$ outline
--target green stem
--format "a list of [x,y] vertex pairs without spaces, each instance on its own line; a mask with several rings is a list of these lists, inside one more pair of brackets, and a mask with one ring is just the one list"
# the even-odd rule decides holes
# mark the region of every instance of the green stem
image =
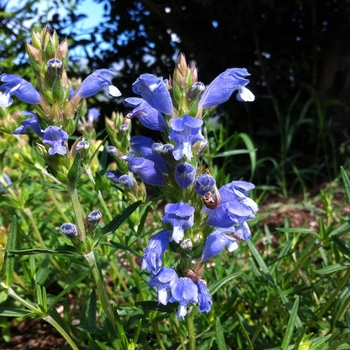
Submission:
[[48,193],[51,199],[57,210],[58,211],[65,222],[69,222],[70,221],[62,209],[60,204],[58,202],[54,194],[51,190],[48,190]]
[[79,349],[68,334],[66,332],[59,324],[60,323],[56,322],[50,315],[43,318],[43,320],[44,320],[50,324],[58,331],[71,347],[74,350],[79,350]]
[[81,236],[81,241],[85,244],[86,244],[85,239],[85,228],[84,223],[83,212],[80,203],[77,190],[75,186],[75,184],[72,184],[68,183],[67,187],[70,197],[75,215],[77,225],[79,229]]
[[99,270],[97,266],[97,263],[93,252],[84,255],[84,257],[87,261],[90,267],[92,267],[92,272],[97,288],[97,293],[103,309],[107,317],[112,324],[115,325],[115,321],[112,309],[109,301],[108,296],[103,284]]
[[[109,219],[110,222],[113,218],[107,206],[101,193],[102,192],[98,190],[97,192],[97,196],[103,208]],[[91,182],[95,185],[95,180],[92,175],[91,170],[89,167],[86,167],[85,170]]]
[[21,303],[26,308],[31,311],[50,324],[57,330],[68,343],[71,347],[74,350],[79,350],[79,349],[74,342],[70,336],[66,332],[50,315],[44,316],[41,311],[19,296],[12,288],[7,286],[2,282],[1,281],[1,286],[5,289],[7,290],[9,296]]
[[146,299],[142,290],[140,281],[139,276],[139,274],[135,271],[135,267],[134,258],[135,257],[127,255],[129,256],[128,257],[129,262],[135,281],[137,287],[142,301],[146,301]]
[[196,346],[195,337],[194,316],[193,308],[191,308],[187,314],[185,318],[186,318],[186,324],[188,332],[189,348],[189,350],[195,350]]

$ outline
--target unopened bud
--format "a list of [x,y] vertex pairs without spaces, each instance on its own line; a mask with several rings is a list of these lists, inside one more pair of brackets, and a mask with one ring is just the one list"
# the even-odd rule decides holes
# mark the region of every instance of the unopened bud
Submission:
[[60,229],[61,233],[65,235],[70,239],[72,239],[78,237],[78,231],[77,226],[71,223],[66,223],[62,225],[61,225]]
[[88,232],[90,232],[94,230],[97,226],[102,217],[102,213],[100,211],[96,210],[94,211],[93,211],[87,216],[86,221],[86,228]]

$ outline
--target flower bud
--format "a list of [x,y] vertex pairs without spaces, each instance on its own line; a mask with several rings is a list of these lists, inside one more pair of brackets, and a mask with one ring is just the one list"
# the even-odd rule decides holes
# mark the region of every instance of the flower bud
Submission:
[[65,235],[70,239],[72,239],[78,237],[78,231],[77,226],[71,223],[66,223],[62,225],[61,225],[60,229],[61,233]]
[[100,211],[96,210],[94,211],[92,211],[87,217],[85,221],[86,231],[90,233],[96,228],[98,224],[102,217],[102,213]]

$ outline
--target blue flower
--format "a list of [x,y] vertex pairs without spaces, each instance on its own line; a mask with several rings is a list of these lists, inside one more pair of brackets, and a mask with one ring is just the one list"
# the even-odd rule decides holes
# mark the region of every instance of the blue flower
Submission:
[[106,173],[106,177],[112,181],[118,184],[120,184],[124,186],[129,189],[131,189],[134,185],[134,181],[131,175],[123,174],[121,172],[117,171],[107,171]]
[[167,125],[164,116],[156,109],[152,107],[144,100],[140,98],[126,98],[123,103],[126,107],[135,108],[126,116],[131,117],[136,117],[140,122],[144,126],[150,129],[165,132],[167,129]]
[[220,254],[222,250],[226,247],[231,252],[238,248],[237,240],[228,234],[232,231],[229,229],[223,229],[219,228],[210,234],[207,238],[203,247],[201,260],[203,262],[207,260]]
[[194,118],[187,115],[180,118],[174,118],[170,119],[170,139],[176,142],[173,153],[175,160],[179,160],[185,155],[188,160],[191,160],[192,156],[192,147],[196,142],[201,141],[206,141],[201,133],[201,127],[204,122],[200,119]]
[[93,122],[97,122],[100,115],[100,111],[96,108],[90,108],[88,111],[87,120],[91,125]]
[[9,107],[13,102],[12,95],[14,95],[23,102],[31,104],[39,104],[41,99],[40,95],[33,85],[19,76],[5,73],[0,75],[0,81],[6,83],[0,86],[0,91],[4,91],[0,96],[0,107]]
[[207,174],[202,174],[197,176],[194,186],[196,193],[203,197],[209,192],[213,190],[215,186],[216,182],[214,178],[211,176]]
[[[2,176],[4,181],[3,184],[6,185],[10,186],[12,183],[12,182],[9,176],[8,176],[4,171]],[[3,189],[3,186],[0,185],[0,191],[4,190]],[[0,179],[1,181],[1,176]]]
[[142,260],[142,270],[147,269],[154,273],[158,271],[162,266],[162,259],[163,255],[169,244],[169,239],[171,232],[167,230],[162,230],[150,239],[148,246],[145,250]]
[[171,97],[169,92],[162,78],[160,78],[150,74],[142,74],[134,83],[132,87],[132,91],[137,94],[142,96],[142,97],[148,104],[162,113],[169,115],[173,113],[173,107]]
[[200,280],[197,282],[198,292],[198,308],[200,312],[205,313],[209,312],[211,309],[212,302],[212,298],[209,292],[205,283]]
[[178,302],[179,304],[177,315],[178,319],[186,317],[187,312],[187,307],[188,303],[192,302],[194,303],[198,303],[198,287],[190,278],[186,277],[180,277],[175,282],[171,284],[171,295],[170,302]]
[[164,217],[161,219],[165,223],[170,223],[173,227],[173,231],[171,239],[178,243],[184,238],[184,230],[194,225],[194,208],[186,203],[181,202],[173,204],[172,203],[166,204],[164,209],[165,213]]
[[207,225],[225,228],[230,228],[234,226],[240,226],[246,220],[253,218],[255,213],[258,211],[258,206],[254,201],[246,196],[248,195],[246,191],[254,188],[254,185],[250,183],[242,181],[234,181],[218,189],[221,198],[221,202],[217,208],[213,210],[205,208],[202,210],[210,215],[207,220]]
[[28,134],[28,130],[30,130],[34,131],[34,133],[40,137],[44,136],[43,135],[43,131],[41,129],[39,122],[38,116],[36,113],[32,113],[27,111],[23,111],[20,113],[29,118],[21,122],[21,126],[16,129],[13,133],[14,134]]
[[139,157],[131,157],[128,162],[129,167],[130,171],[136,173],[141,179],[141,180],[147,184],[158,186],[162,186],[166,184],[165,179],[163,174],[155,164],[154,162],[148,159],[143,158]]
[[196,172],[196,168],[191,165],[187,163],[183,163],[178,165],[175,170],[175,178],[177,182],[182,189],[185,189],[189,187],[194,181]]
[[83,98],[87,98],[93,96],[99,92],[103,87],[108,86],[108,92],[110,96],[117,97],[121,96],[121,92],[114,86],[113,86],[111,81],[104,76],[112,77],[116,72],[112,69],[99,69],[91,74],[83,81],[74,94],[72,98],[77,97]]
[[179,279],[177,274],[175,270],[171,268],[167,267],[161,267],[155,274],[151,273],[151,278],[148,284],[151,287],[156,287],[158,292],[158,302],[164,305],[166,305],[170,299],[170,295],[169,291],[170,291],[172,285]]
[[137,153],[143,157],[144,158],[153,161],[162,173],[166,173],[168,172],[165,160],[158,154],[153,150],[154,141],[151,138],[143,136],[135,136],[130,139],[130,147],[133,152]]
[[255,97],[245,86],[249,83],[249,80],[244,78],[249,75],[250,75],[245,68],[231,68],[222,73],[212,81],[203,94],[199,102],[199,108],[209,108],[226,102],[234,91],[238,90],[238,93],[236,97],[239,101],[245,101],[247,102],[254,101]]
[[46,144],[50,146],[48,153],[50,155],[58,154],[63,155],[65,155],[67,151],[65,144],[68,139],[68,135],[61,127],[53,126],[49,126],[49,127],[45,129],[42,140],[44,144]]

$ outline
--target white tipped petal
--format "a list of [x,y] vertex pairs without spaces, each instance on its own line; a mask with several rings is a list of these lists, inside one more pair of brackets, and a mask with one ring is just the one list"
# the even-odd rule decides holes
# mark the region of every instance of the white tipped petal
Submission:
[[111,85],[108,87],[108,91],[109,95],[113,96],[114,97],[118,97],[122,95],[122,94],[118,88],[113,85]]
[[251,102],[255,100],[255,97],[253,93],[248,89],[244,87],[239,87],[238,92],[236,96],[236,98],[238,101],[245,102]]

